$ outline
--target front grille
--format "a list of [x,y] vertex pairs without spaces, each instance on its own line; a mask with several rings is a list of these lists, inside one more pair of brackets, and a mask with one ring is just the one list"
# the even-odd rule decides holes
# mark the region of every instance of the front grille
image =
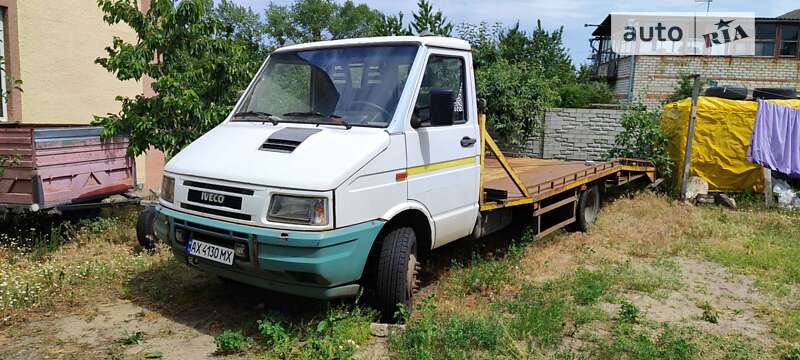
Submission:
[[240,220],[251,221],[252,219],[251,215],[221,210],[217,209],[213,209],[185,203],[181,203],[181,208],[185,209],[205,213],[220,216],[227,217]]
[[234,193],[246,195],[254,195],[254,190],[241,188],[222,185],[204,183],[190,180],[186,180],[184,182],[184,186],[204,189],[221,191],[230,193]]

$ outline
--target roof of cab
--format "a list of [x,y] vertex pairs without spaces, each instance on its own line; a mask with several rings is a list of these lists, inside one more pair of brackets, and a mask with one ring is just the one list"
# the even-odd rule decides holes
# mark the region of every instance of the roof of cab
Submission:
[[470,47],[469,43],[463,40],[449,37],[431,36],[390,36],[386,37],[381,37],[359,38],[325,41],[307,43],[291,45],[280,48],[275,52],[309,50],[322,48],[354,46],[381,45],[415,44],[436,47],[469,51]]

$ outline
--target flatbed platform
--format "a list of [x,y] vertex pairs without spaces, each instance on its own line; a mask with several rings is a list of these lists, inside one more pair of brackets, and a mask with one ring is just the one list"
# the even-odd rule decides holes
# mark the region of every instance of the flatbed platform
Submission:
[[[487,211],[521,205],[531,204],[538,214],[543,201],[572,191],[571,199],[577,200],[577,191],[588,184],[621,185],[645,177],[655,182],[655,168],[651,162],[633,159],[619,159],[604,161],[574,161],[543,159],[524,157],[506,157],[485,129],[485,118],[481,116],[481,181],[480,210]],[[567,200],[558,204],[568,204]]]
[[538,201],[593,181],[613,175],[619,185],[647,176],[654,181],[654,170],[646,163],[627,159],[596,162],[552,160],[533,158],[507,158],[507,162],[513,169],[528,191],[528,196],[525,196],[505,170],[499,159],[486,157],[483,175],[483,183],[484,189],[497,190],[507,192],[507,202],[514,202],[523,199],[530,198],[530,202]]

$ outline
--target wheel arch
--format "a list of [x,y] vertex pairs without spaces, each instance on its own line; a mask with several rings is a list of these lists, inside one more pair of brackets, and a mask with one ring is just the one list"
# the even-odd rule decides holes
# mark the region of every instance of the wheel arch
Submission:
[[414,231],[417,243],[417,247],[423,255],[427,254],[432,248],[435,229],[432,220],[427,211],[421,204],[408,203],[397,207],[391,211],[383,218],[387,221],[377,236],[371,247],[365,266],[363,278],[369,282],[374,280],[373,276],[376,269],[384,237],[391,231],[396,228],[406,226],[411,227]]

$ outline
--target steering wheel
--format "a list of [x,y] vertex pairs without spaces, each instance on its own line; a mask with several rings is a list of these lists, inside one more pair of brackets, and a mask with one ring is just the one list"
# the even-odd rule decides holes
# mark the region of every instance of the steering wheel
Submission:
[[365,105],[379,111],[375,114],[367,121],[370,122],[378,122],[376,118],[377,118],[378,113],[382,113],[382,114],[386,115],[386,119],[391,119],[393,115],[388,111],[384,108],[379,105],[372,102],[366,101],[362,101],[358,100],[360,101],[354,101],[350,104],[353,105],[357,105],[355,104]]

